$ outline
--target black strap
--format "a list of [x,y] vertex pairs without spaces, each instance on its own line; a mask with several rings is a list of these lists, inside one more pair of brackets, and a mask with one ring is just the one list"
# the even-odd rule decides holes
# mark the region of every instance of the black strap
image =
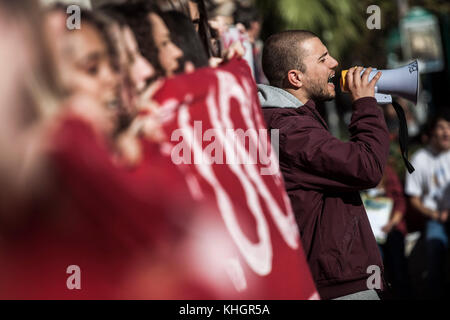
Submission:
[[408,132],[406,119],[405,114],[403,109],[397,102],[393,101],[392,104],[397,114],[397,116],[399,120],[399,131],[398,138],[401,152],[403,160],[407,169],[410,174],[416,170],[414,168],[408,160]]

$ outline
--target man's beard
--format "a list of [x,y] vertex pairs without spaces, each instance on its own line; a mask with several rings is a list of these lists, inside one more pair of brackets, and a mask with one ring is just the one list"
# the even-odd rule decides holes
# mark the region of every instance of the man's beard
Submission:
[[316,102],[327,101],[329,101],[335,98],[335,94],[330,93],[328,90],[328,82],[322,83],[318,81],[310,81],[309,84],[308,90],[309,98]]

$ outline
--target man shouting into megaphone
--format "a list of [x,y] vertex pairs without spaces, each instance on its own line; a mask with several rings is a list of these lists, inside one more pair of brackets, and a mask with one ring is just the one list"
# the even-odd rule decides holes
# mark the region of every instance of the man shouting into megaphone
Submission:
[[273,35],[266,41],[263,53],[263,70],[271,85],[259,85],[259,95],[267,125],[270,130],[279,130],[279,161],[287,189],[296,217],[308,262],[321,297],[325,299],[380,299],[375,289],[382,290],[384,282],[382,260],[358,191],[377,186],[382,177],[389,150],[388,132],[382,112],[375,99],[375,85],[381,75],[380,71],[369,83],[370,67],[363,73],[363,67],[356,67],[349,70],[346,76],[346,81],[353,100],[353,113],[349,129],[351,137],[349,142],[343,142],[331,135],[325,122],[315,107],[315,102],[334,99],[335,88],[332,82],[338,62],[329,54],[327,48],[316,35],[308,31],[297,30],[284,32]]

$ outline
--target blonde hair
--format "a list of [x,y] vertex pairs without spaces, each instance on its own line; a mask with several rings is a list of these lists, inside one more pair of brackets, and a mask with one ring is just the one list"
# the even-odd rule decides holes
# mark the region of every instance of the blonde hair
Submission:
[[1,0],[0,4],[0,8],[5,11],[4,17],[19,27],[23,28],[26,40],[33,51],[31,55],[31,69],[24,76],[23,81],[19,86],[23,87],[23,92],[27,105],[25,105],[27,114],[25,116],[29,122],[47,119],[53,117],[58,110],[61,99],[64,94],[61,86],[61,82],[54,66],[51,52],[48,43],[49,39],[45,37],[43,26],[43,13],[42,9],[37,2],[32,0],[10,1]]

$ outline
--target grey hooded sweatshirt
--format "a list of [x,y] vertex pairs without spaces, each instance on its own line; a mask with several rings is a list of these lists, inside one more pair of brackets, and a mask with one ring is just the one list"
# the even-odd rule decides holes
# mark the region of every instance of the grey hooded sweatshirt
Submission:
[[258,87],[258,97],[263,108],[268,107],[292,108],[296,108],[303,105],[298,99],[288,92],[282,89],[268,85],[260,84]]

